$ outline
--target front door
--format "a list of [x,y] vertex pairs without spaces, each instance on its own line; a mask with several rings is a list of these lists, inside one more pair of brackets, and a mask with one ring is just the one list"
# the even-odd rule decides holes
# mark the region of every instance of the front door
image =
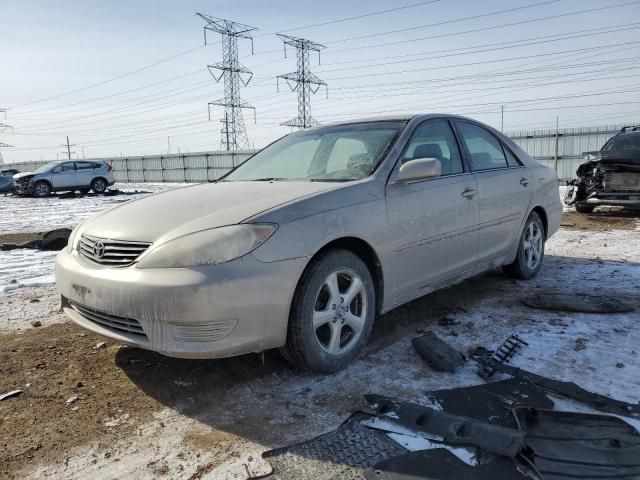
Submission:
[[51,180],[54,189],[60,189],[77,186],[77,177],[75,167],[75,163],[71,161],[63,163],[54,168],[51,173]]
[[533,180],[523,165],[496,136],[484,128],[468,122],[456,121],[456,128],[469,155],[478,186],[480,223],[478,231],[478,259],[481,264],[488,264],[506,254],[517,239],[524,217],[528,211],[533,189]]
[[[403,183],[394,183],[392,174],[387,189],[387,201],[389,232],[394,251],[394,276],[396,303],[401,303],[429,292],[435,284],[471,271],[476,264],[476,227],[479,221],[477,187],[474,177],[466,169],[453,131],[448,120],[427,120],[415,129],[401,157],[399,164],[416,158],[437,158],[442,164],[442,175],[433,179]],[[395,172],[400,168],[397,164]]]

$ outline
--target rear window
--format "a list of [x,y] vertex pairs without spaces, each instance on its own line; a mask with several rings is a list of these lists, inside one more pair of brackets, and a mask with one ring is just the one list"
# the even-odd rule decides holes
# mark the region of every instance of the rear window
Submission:
[[627,133],[617,135],[612,138],[606,143],[602,149],[604,151],[640,151],[640,133]]

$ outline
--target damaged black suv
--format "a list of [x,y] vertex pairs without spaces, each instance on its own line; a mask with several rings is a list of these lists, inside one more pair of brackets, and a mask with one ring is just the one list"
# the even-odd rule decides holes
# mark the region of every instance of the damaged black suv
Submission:
[[582,213],[590,213],[598,206],[602,205],[627,207],[634,209],[640,209],[640,126],[630,126],[624,128],[617,134],[607,141],[600,151],[584,153],[586,162],[580,165],[576,171],[577,179],[570,182],[565,197],[565,204],[570,205],[575,204],[576,211]]

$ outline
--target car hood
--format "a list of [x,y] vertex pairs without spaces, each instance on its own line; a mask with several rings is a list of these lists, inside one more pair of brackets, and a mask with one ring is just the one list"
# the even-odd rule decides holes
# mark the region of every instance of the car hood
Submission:
[[98,237],[119,240],[154,242],[162,243],[176,237],[202,230],[239,223],[258,214],[295,200],[339,187],[340,183],[284,181],[280,182],[223,182],[199,185],[172,190],[129,202],[92,217],[84,223],[79,231],[85,234]]
[[16,180],[26,177],[33,176],[35,175],[35,172],[23,172],[13,175],[13,179]]

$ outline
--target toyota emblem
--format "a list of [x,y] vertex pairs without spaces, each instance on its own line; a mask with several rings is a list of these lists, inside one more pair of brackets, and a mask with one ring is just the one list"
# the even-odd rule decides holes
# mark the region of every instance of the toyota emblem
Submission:
[[104,255],[105,251],[105,247],[103,243],[100,241],[96,241],[93,246],[93,253],[95,257],[101,259]]

